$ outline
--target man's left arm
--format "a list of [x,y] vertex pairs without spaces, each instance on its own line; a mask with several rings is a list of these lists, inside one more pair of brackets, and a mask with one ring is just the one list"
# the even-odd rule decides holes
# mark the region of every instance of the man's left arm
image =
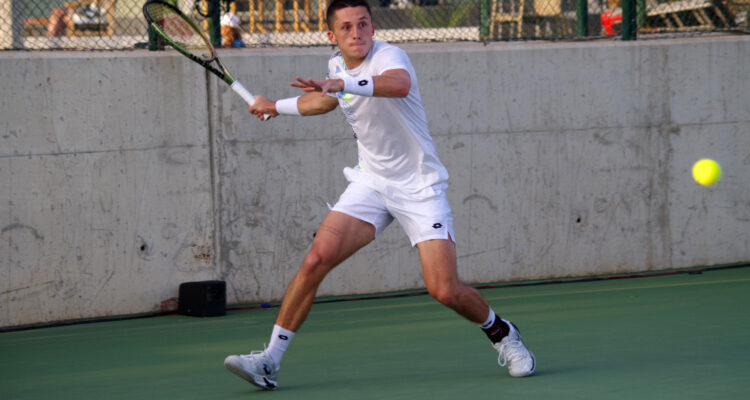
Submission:
[[353,91],[370,89],[373,91],[363,94],[376,97],[406,97],[410,91],[411,83],[410,73],[403,69],[393,69],[384,71],[381,75],[369,77],[353,77],[349,78],[351,87],[346,87],[347,83],[345,79],[335,79],[319,80],[296,78],[297,82],[290,84],[307,92],[320,91],[322,95],[343,91],[361,95],[364,93]]
[[373,77],[373,96],[378,97],[405,97],[409,94],[411,83],[410,75],[405,69],[394,69],[385,71],[380,75]]

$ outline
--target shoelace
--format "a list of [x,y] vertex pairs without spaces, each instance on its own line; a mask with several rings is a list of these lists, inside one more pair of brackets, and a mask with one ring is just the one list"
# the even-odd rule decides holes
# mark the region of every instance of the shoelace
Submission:
[[265,342],[263,346],[264,350],[252,350],[249,354],[241,355],[240,356],[244,358],[252,358],[257,355],[263,355],[267,349]]
[[264,351],[254,350],[255,351],[251,351],[251,353],[243,355],[241,355],[242,357],[247,358],[254,358],[254,356],[261,355],[265,352]]
[[499,352],[498,362],[500,366],[505,366],[508,361],[513,361],[519,358],[522,358],[524,354],[522,350],[524,346],[520,341],[509,341],[500,345]]

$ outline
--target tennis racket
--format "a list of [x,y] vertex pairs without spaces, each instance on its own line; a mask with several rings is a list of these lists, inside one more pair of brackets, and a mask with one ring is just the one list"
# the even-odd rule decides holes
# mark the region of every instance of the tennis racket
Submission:
[[[199,64],[223,80],[240,96],[250,105],[255,103],[254,97],[240,82],[236,81],[218,57],[214,48],[209,39],[196,23],[171,4],[158,0],[148,0],[143,7],[144,15],[150,26],[170,44],[173,48],[193,61]],[[265,113],[263,120],[268,119],[269,115]],[[219,68],[213,66],[214,61]]]

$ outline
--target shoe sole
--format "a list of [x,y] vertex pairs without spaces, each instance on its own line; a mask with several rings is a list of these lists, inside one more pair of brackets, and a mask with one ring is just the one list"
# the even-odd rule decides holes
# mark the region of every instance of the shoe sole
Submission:
[[277,386],[275,382],[271,381],[264,377],[258,380],[253,376],[247,373],[241,368],[226,360],[225,360],[224,364],[227,369],[234,374],[252,384],[262,389],[271,391],[277,389]]

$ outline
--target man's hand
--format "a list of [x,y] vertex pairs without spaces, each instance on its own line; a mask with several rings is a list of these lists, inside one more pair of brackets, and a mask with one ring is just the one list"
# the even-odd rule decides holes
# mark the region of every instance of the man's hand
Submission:
[[268,114],[269,118],[275,117],[279,115],[276,110],[275,103],[260,95],[256,95],[254,104],[248,107],[249,112],[257,116],[260,120],[265,120],[264,114]]
[[328,93],[335,93],[344,90],[344,81],[340,79],[314,80],[310,78],[304,79],[296,76],[296,82],[289,83],[291,86],[299,88],[307,93],[316,92],[320,92],[323,97]]

